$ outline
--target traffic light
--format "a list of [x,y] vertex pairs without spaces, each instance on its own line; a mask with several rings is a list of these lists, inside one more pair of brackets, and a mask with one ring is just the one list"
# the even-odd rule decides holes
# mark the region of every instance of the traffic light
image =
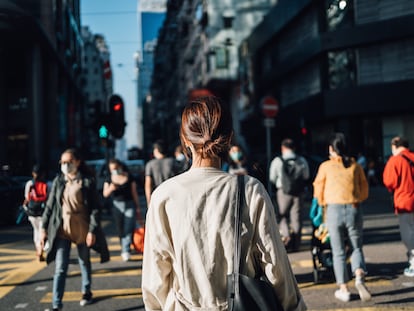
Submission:
[[122,98],[118,95],[112,95],[109,99],[109,113],[108,128],[110,132],[114,138],[119,139],[123,137],[126,124],[124,114],[125,114],[124,109],[124,102]]

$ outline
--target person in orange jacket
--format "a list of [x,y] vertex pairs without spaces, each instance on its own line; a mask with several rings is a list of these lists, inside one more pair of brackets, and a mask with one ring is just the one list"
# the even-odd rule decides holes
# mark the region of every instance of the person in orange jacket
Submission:
[[391,148],[392,154],[385,166],[383,173],[383,181],[386,188],[393,193],[394,209],[397,216],[398,216],[401,239],[407,249],[408,262],[408,266],[404,271],[404,275],[414,278],[414,152],[409,150],[409,144],[407,139],[398,136],[391,139]]

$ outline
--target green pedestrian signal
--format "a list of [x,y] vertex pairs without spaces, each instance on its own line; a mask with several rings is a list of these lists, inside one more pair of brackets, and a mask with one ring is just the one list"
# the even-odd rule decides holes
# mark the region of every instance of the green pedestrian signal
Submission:
[[99,129],[99,137],[102,138],[108,138],[108,130],[106,126],[105,125],[101,125]]

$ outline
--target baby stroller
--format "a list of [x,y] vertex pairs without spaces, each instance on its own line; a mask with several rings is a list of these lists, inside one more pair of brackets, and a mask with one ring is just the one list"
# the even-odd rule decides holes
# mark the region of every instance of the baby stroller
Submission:
[[312,227],[313,231],[311,241],[311,250],[313,265],[313,275],[314,283],[319,283],[324,280],[329,281],[334,280],[333,264],[332,253],[330,243],[329,235],[326,224],[324,222],[324,211],[323,207],[319,205],[316,198],[313,198],[311,206],[309,215],[312,223]]

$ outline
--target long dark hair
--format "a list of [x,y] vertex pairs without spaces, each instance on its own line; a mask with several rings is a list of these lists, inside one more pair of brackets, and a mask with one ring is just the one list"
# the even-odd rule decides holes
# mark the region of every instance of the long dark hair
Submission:
[[343,164],[345,168],[348,168],[351,164],[351,159],[348,155],[348,147],[346,141],[345,135],[342,133],[338,132],[333,134],[332,133],[330,140],[329,139],[329,144],[332,148],[342,159]]

